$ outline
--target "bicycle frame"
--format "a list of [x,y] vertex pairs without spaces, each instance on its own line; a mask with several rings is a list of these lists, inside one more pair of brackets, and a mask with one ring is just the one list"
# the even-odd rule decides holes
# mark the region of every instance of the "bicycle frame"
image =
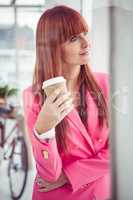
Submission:
[[[19,125],[16,119],[11,119],[15,121],[15,123],[11,129],[7,136],[5,136],[5,131],[6,121],[9,119],[7,118],[8,119],[3,119],[0,121],[1,137],[1,141],[0,145],[3,149],[4,150],[4,154],[3,159],[7,159],[6,160],[11,158],[13,149],[15,144],[14,143],[14,139],[19,137],[20,136]],[[10,150],[11,148],[11,153],[10,153],[9,152]],[[13,136],[12,139],[11,138],[10,140],[11,136]],[[10,154],[8,155],[8,152]],[[3,120],[4,122],[1,121]]]
[[[12,200],[13,199],[17,199],[16,200],[20,199],[23,194],[24,190],[26,186],[27,179],[28,173],[28,153],[23,130],[21,129],[19,115],[11,116],[12,115],[4,117],[1,114],[0,117],[0,147],[2,148],[3,152],[2,159],[4,160],[8,160],[8,168],[7,173],[9,182],[9,186]],[[7,123],[6,123],[8,119],[13,120],[15,124],[11,124],[11,128],[10,126],[7,133],[7,131],[6,126],[7,128]],[[15,187],[14,182],[14,177],[17,177],[20,176],[20,178],[18,182],[18,188]]]

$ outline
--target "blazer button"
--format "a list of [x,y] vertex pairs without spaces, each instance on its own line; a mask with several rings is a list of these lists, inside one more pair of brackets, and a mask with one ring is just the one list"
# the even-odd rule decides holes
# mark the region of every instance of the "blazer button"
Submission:
[[103,140],[100,138],[97,140],[99,143],[102,143]]
[[46,159],[48,159],[49,155],[48,156],[48,151],[44,150],[41,152],[43,153],[43,157]]
[[98,156],[102,156],[102,153],[100,152],[99,151]]

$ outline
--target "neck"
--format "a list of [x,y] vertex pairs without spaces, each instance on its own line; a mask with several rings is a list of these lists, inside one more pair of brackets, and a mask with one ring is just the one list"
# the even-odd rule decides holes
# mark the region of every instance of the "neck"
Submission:
[[78,79],[80,72],[80,66],[75,66],[77,67],[70,66],[72,67],[67,68],[69,67],[65,67],[65,71],[63,73],[64,77],[67,81],[67,87],[70,92],[73,92],[78,91],[79,87],[78,83]]

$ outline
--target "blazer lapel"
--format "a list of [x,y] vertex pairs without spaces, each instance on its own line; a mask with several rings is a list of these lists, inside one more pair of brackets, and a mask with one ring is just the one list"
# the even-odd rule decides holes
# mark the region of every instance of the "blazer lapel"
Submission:
[[80,118],[78,111],[77,112],[76,108],[75,108],[65,117],[72,122],[77,129],[77,131],[80,131],[82,135],[85,139],[89,145],[91,153],[94,154],[96,153],[94,147],[92,140],[83,123]]

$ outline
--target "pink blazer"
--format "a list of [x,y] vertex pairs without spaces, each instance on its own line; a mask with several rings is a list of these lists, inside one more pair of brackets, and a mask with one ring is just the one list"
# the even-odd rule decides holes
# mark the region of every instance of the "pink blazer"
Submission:
[[[34,156],[36,163],[37,174],[36,177],[39,175],[45,180],[52,181],[56,181],[60,175],[63,169],[69,180],[71,184],[71,187],[67,185],[52,191],[46,193],[44,192],[42,193],[38,191],[38,187],[35,180],[34,184],[33,195],[32,200],[57,200],[61,198],[61,197],[65,200],[94,200],[92,199],[100,200],[104,200],[108,199],[111,195],[110,182],[110,168],[109,151],[107,143],[109,132],[108,127],[103,127],[101,130],[98,124],[98,112],[95,104],[90,95],[88,91],[86,97],[88,106],[87,111],[89,115],[88,120],[88,129],[86,129],[80,118],[78,113],[76,109],[73,109],[66,117],[70,124],[70,127],[67,133],[67,139],[69,146],[69,152],[66,154],[59,154],[55,138],[49,141],[51,142],[41,141],[35,136],[33,131],[35,122],[40,111],[40,107],[37,101],[35,100],[31,91],[31,87],[29,87],[24,90],[23,94],[24,108],[26,124],[28,128]],[[103,73],[93,73],[107,100],[109,94],[109,88],[108,75]],[[45,159],[42,152],[45,150],[48,152],[48,159]]]

